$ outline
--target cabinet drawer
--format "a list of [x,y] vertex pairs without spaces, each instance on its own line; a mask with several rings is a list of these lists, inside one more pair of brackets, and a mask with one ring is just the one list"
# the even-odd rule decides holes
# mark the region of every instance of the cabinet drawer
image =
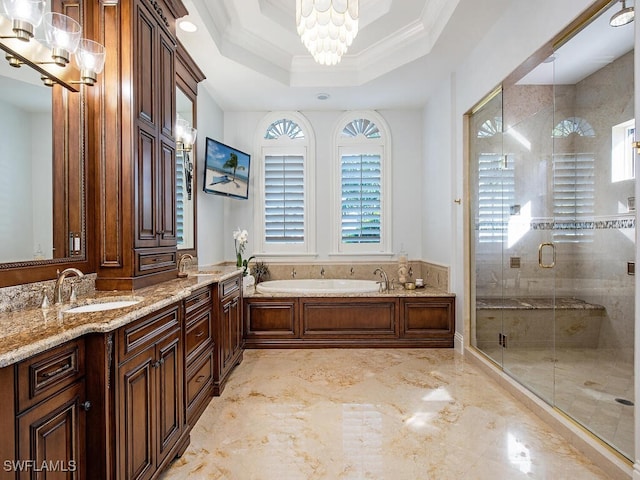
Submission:
[[189,370],[187,381],[187,411],[193,409],[193,405],[199,396],[209,397],[205,390],[211,387],[213,379],[213,352],[203,355]]
[[193,357],[197,356],[200,351],[209,345],[212,338],[211,331],[211,321],[212,313],[210,309],[202,311],[194,321],[187,327],[186,334],[186,354],[187,362],[191,361]]
[[21,412],[68,386],[83,376],[85,372],[84,357],[84,343],[83,339],[77,339],[32,357],[18,364],[18,408]]
[[166,332],[179,326],[180,324],[180,309],[178,304],[177,303],[155,313],[135,321],[130,324],[123,327],[118,330],[118,361],[122,362],[129,358],[153,343],[158,339]]
[[236,277],[230,278],[223,281],[219,283],[219,293],[221,300],[240,290],[242,279],[241,275]]
[[177,268],[176,250],[169,251],[160,249],[140,249],[135,252],[135,266],[136,274],[147,274]]
[[191,319],[190,314],[195,311],[204,306],[210,306],[212,303],[212,294],[211,289],[208,287],[197,291],[186,299],[185,300],[185,308],[186,318],[187,324]]

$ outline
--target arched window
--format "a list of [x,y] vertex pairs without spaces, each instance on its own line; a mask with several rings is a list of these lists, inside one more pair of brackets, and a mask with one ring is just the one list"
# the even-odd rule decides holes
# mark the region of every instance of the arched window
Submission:
[[335,186],[333,216],[335,254],[388,254],[391,247],[391,195],[390,140],[389,131],[383,118],[377,112],[349,112],[342,116],[337,125],[334,136],[335,148],[334,174]]
[[258,193],[255,197],[256,207],[255,229],[260,240],[260,253],[270,255],[290,255],[315,253],[315,220],[310,203],[314,197],[314,158],[315,146],[313,132],[307,120],[299,112],[272,112],[263,119],[257,130],[257,150],[260,154],[258,165],[257,181]]

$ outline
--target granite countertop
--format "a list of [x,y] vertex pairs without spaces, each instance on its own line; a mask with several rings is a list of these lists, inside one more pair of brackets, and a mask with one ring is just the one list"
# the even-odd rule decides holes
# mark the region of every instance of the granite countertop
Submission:
[[[79,297],[75,304],[52,305],[47,308],[32,308],[4,313],[0,313],[0,367],[5,367],[65,342],[89,333],[103,333],[112,331],[135,320],[181,300],[187,297],[199,288],[222,281],[241,272],[236,266],[223,266],[209,272],[201,271],[186,278],[179,278],[133,291],[100,291],[87,298]],[[132,306],[109,310],[86,313],[64,313],[69,309],[79,305],[116,300],[128,300],[142,298],[139,303]]]
[[604,310],[604,306],[590,303],[580,299],[565,297],[532,297],[512,298],[508,297],[504,298],[500,297],[480,297],[476,299],[476,309],[489,310],[552,310]]
[[403,288],[396,288],[387,292],[380,293],[376,292],[356,293],[343,293],[339,292],[335,293],[261,293],[256,291],[246,292],[244,295],[245,298],[280,298],[303,297],[323,298],[324,297],[405,297],[451,297],[456,295],[433,287],[426,286],[422,288],[417,288],[414,290],[407,290]]

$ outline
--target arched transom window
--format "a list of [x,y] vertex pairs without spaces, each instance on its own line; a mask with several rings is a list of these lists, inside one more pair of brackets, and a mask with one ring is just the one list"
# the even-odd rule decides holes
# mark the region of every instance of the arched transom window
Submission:
[[260,249],[262,254],[285,255],[305,254],[315,250],[313,209],[309,207],[313,197],[314,140],[311,127],[303,116],[297,112],[275,112],[267,115],[261,123],[257,131],[261,158],[258,175],[259,193],[256,197],[257,204],[256,211],[262,214],[256,216],[256,230],[261,241]]
[[390,246],[390,206],[391,199],[389,194],[390,178],[390,141],[387,127],[381,116],[375,112],[349,112],[340,119],[336,129],[336,165],[334,178],[337,184],[334,209],[335,247],[337,253],[352,254],[386,253]]

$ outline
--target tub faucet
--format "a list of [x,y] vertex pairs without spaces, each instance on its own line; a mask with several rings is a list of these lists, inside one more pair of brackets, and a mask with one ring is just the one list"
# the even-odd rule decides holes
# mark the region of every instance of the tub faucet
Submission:
[[63,302],[62,286],[66,277],[71,276],[76,276],[79,278],[85,277],[84,276],[83,272],[76,268],[68,268],[60,272],[58,270],[58,275],[56,283],[54,289],[54,293],[53,297],[54,299],[54,303],[62,304]]
[[295,268],[296,267],[292,268],[291,275],[292,278],[295,278],[297,274],[297,273],[295,269]]
[[383,292],[388,292],[389,290],[389,282],[388,277],[385,271],[381,268],[376,268],[373,273],[375,275],[379,273],[381,278],[384,279],[380,282],[378,282],[380,285],[380,291]]
[[325,271],[324,267],[322,267],[320,273],[322,279],[326,278],[325,277]]
[[193,257],[191,254],[185,253],[186,254],[182,255],[179,261],[178,266],[178,277],[179,277],[183,278],[188,276],[188,275],[185,271],[185,266],[186,262],[192,263],[193,261]]

